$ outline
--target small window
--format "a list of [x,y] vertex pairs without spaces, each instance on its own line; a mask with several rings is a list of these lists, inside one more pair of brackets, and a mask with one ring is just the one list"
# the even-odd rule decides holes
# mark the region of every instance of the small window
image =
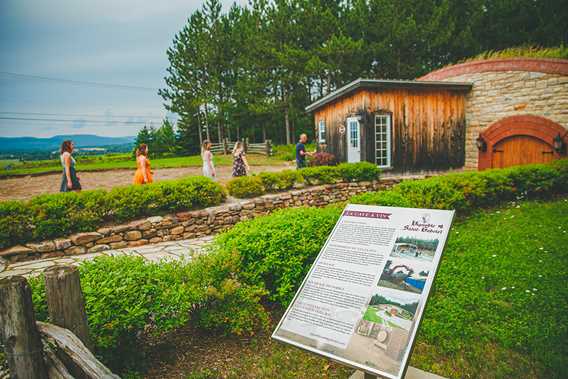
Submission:
[[319,143],[325,143],[326,141],[326,135],[325,122],[324,120],[320,120],[319,122],[318,129],[318,139]]

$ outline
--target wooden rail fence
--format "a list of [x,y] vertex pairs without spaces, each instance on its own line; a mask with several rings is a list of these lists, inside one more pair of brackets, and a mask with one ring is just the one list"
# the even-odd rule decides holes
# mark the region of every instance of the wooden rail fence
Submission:
[[[245,138],[240,141],[243,143],[244,151],[248,154],[260,154],[268,156],[272,156],[272,144],[271,140],[267,140],[263,142],[259,143],[250,143],[248,138]],[[221,154],[226,155],[231,154],[233,148],[236,142],[232,142],[225,138],[221,143],[211,143],[211,152],[215,154]]]
[[49,318],[53,324],[36,321],[29,284],[23,276],[12,276],[0,280],[0,338],[2,342],[11,377],[21,379],[49,379],[74,378],[97,379],[101,378],[120,379],[93,356],[83,298],[78,269],[73,266],[54,266],[45,271],[45,284]]

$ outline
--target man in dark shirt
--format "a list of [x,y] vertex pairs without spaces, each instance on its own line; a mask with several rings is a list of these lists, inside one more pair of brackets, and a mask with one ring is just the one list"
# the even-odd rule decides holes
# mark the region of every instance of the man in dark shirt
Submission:
[[296,160],[297,168],[300,169],[306,166],[306,155],[310,155],[310,153],[306,152],[305,143],[306,143],[308,139],[306,134],[301,134],[300,137],[299,141],[296,146]]

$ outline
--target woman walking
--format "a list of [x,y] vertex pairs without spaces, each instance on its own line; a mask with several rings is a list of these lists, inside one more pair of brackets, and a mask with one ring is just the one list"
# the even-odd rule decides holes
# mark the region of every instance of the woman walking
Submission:
[[150,165],[150,162],[148,158],[148,146],[145,144],[141,144],[136,150],[136,158],[137,168],[134,177],[133,184],[148,184],[153,182],[153,178]]
[[237,141],[232,152],[233,156],[233,166],[232,175],[233,177],[246,176],[248,171],[250,173],[250,168],[246,159],[246,155],[243,149],[242,141]]
[[211,144],[209,140],[205,140],[202,145],[202,149],[201,154],[203,162],[203,176],[213,179],[216,177],[216,173],[213,161],[213,155],[211,151]]
[[74,145],[71,140],[64,140],[61,146],[60,153],[60,159],[63,169],[62,179],[60,188],[60,192],[79,191],[81,190],[80,178],[77,175],[75,167],[76,162],[72,155]]

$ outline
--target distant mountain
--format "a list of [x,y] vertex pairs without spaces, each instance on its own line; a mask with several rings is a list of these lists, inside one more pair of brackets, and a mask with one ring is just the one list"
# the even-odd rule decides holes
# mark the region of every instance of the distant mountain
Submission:
[[57,150],[63,141],[69,139],[73,141],[76,147],[96,147],[117,145],[130,144],[135,142],[135,136],[119,137],[109,137],[85,134],[83,135],[59,135],[48,138],[24,137],[0,137],[0,153]]

